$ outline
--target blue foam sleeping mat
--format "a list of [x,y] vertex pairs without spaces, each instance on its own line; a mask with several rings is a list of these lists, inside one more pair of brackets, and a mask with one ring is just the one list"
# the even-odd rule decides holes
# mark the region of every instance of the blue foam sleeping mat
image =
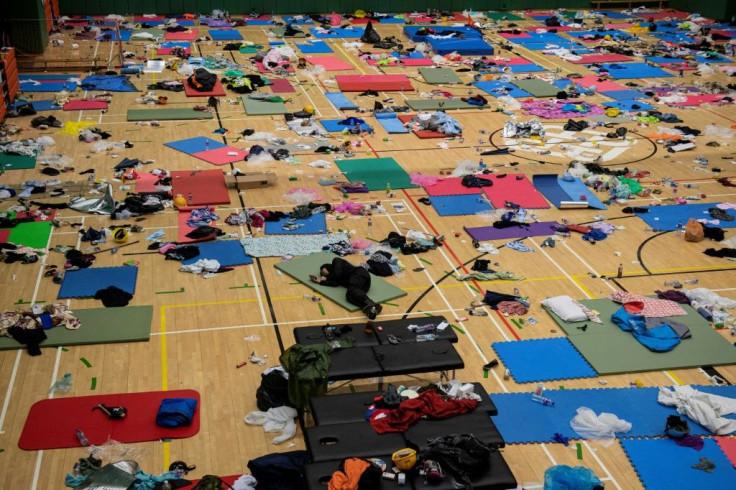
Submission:
[[656,107],[650,104],[637,100],[617,100],[601,103],[605,107],[614,107],[626,112],[633,112],[650,110],[652,109],[656,109]]
[[[675,408],[662,405],[657,401],[658,388],[616,388],[545,390],[544,395],[555,402],[554,408],[531,400],[531,389],[526,393],[491,394],[491,398],[498,409],[498,414],[493,420],[506,443],[538,443],[553,442],[555,432],[572,439],[581,439],[570,426],[570,422],[579,407],[588,407],[598,414],[602,412],[612,413],[632,424],[632,429],[621,437],[653,437],[662,436],[667,416],[677,414]],[[736,386],[694,386],[701,391],[727,397],[736,397]],[[709,431],[693,421],[688,421],[693,435],[709,435]]]
[[337,28],[331,27],[327,33],[320,33],[317,28],[309,28],[310,32],[318,39],[341,38],[360,38],[363,34],[364,28],[353,27],[351,28]]
[[251,264],[254,260],[245,254],[244,249],[239,240],[218,240],[218,241],[203,243],[196,243],[191,245],[199,247],[200,253],[198,256],[182,261],[182,264],[187,265],[192,264],[201,259],[217,260],[221,266],[225,267]]
[[[340,122],[344,119],[323,119],[318,122],[329,132],[341,132],[352,127],[347,125],[341,125]],[[372,127],[366,123],[362,123],[360,126],[361,131],[372,131]]]
[[392,134],[402,134],[410,132],[398,118],[397,113],[376,113],[375,116],[378,123],[385,129],[387,133]]
[[[468,26],[431,26],[432,29],[439,32],[446,31],[459,32],[465,35],[465,38],[482,38],[482,34],[477,30]],[[425,26],[405,26],[403,29],[403,33],[413,41],[418,42],[428,41],[430,40],[429,36],[418,35],[417,32],[421,29],[425,28]]]
[[325,214],[323,213],[317,213],[305,219],[299,219],[295,220],[295,223],[302,226],[293,230],[287,230],[283,229],[283,225],[289,221],[289,218],[284,218],[275,222],[265,222],[265,235],[271,235],[288,234],[293,235],[316,234],[325,234],[327,229]]
[[215,29],[211,29],[207,32],[214,41],[237,40],[244,40],[240,32],[234,29],[223,30]]
[[[697,452],[691,448],[679,446],[669,438],[661,439],[627,439],[621,441],[621,445],[644,487],[648,490],[681,490],[704,489],[722,489],[733,488],[736,481],[736,470],[731,462],[713,439],[704,439],[704,448]],[[716,464],[712,473],[697,469],[691,467],[699,462],[701,458],[706,458]]]
[[517,383],[524,383],[581,378],[596,377],[597,373],[587,362],[567,338],[553,338],[498,342],[492,343],[492,347]]
[[613,91],[600,92],[601,94],[611,98],[618,101],[642,99],[650,97],[640,92],[635,90],[615,90]]
[[311,54],[332,53],[333,51],[328,44],[323,41],[314,40],[309,43],[296,43],[297,46],[302,53],[307,54]]
[[339,110],[354,110],[359,109],[357,105],[341,92],[325,92],[324,94],[327,99]]
[[601,70],[608,72],[613,79],[637,79],[663,77],[673,77],[676,76],[658,67],[649,65],[646,63],[610,63],[606,64],[601,64]]
[[[43,111],[58,110],[62,109],[62,106],[55,105],[53,100],[29,100],[28,103],[30,103],[34,109],[34,110],[38,112]],[[16,102],[13,104],[13,108],[17,108],[17,107],[26,103],[27,102]]]
[[134,295],[136,285],[138,268],[134,266],[122,266],[120,267],[101,267],[82,269],[75,271],[67,271],[64,276],[58,295],[58,299],[77,298],[87,298],[94,297],[97,291],[111,286],[115,286],[124,291]]
[[480,195],[451,195],[447,196],[437,196],[429,197],[429,200],[439,216],[451,216],[472,215],[480,212],[489,211],[493,209],[489,202]]
[[[718,203],[693,203],[684,205],[672,205],[652,206],[646,207],[650,212],[636,215],[641,219],[650,227],[658,231],[671,231],[676,230],[679,223],[683,227],[690,218],[700,219],[701,218],[712,219],[707,209],[715,207]],[[723,228],[736,228],[736,219],[730,221],[721,220],[718,227]],[[736,218],[736,210],[730,209],[725,212]]]
[[[474,82],[473,85],[480,90],[485,92],[494,97],[500,97],[504,95],[508,95],[515,98],[533,97],[530,93],[518,88],[510,83],[495,80],[493,81],[488,81]],[[501,89],[506,89],[507,93],[504,94],[497,92]]]
[[200,136],[188,139],[175,141],[164,143],[164,145],[176,150],[190,155],[195,153],[222,148],[228,146],[225,144],[209,138]]

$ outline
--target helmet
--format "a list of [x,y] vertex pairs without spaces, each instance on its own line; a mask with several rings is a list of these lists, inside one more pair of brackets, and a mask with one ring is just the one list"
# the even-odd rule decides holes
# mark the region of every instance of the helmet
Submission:
[[308,105],[304,107],[304,111],[309,113],[310,114],[315,114],[315,109],[312,105]]
[[392,460],[395,466],[401,470],[406,471],[410,470],[416,465],[417,459],[417,454],[415,450],[410,448],[406,448],[401,450],[394,452],[392,456]]
[[127,242],[129,235],[128,229],[126,228],[116,228],[114,232],[113,233],[113,240],[117,243],[123,243]]
[[187,202],[185,198],[181,195],[180,194],[173,198],[173,204],[177,207],[182,208],[180,207],[185,207],[187,206]]

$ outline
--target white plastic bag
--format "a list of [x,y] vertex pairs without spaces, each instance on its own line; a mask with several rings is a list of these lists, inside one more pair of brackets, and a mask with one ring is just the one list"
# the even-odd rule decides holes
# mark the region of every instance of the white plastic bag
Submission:
[[608,446],[614,441],[616,433],[629,432],[632,426],[630,422],[620,419],[614,414],[604,412],[597,416],[594,411],[586,407],[580,407],[570,423],[571,428],[579,435],[583,438],[590,439],[594,439],[604,446]]

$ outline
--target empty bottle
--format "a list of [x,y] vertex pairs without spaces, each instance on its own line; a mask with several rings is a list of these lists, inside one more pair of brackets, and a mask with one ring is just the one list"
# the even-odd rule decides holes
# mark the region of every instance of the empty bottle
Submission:
[[430,333],[426,333],[428,334],[420,334],[416,336],[416,342],[433,341],[439,339],[439,335]]
[[65,373],[61,379],[56,381],[52,386],[49,393],[53,393],[56,391],[65,392],[69,392],[72,387],[72,375],[69,373]]
[[436,326],[433,324],[428,324],[424,325],[411,325],[407,328],[412,332],[416,334],[424,333],[433,332],[436,330]]
[[532,396],[532,400],[533,400],[541,404],[548,406],[555,406],[555,405],[554,401],[546,397],[534,394]]

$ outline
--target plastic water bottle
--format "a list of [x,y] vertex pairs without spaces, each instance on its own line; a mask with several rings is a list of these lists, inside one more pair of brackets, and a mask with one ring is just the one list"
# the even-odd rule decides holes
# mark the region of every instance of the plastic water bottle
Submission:
[[69,373],[65,373],[61,379],[56,381],[50,389],[50,394],[56,391],[63,392],[69,392],[72,387],[72,375]]
[[416,336],[416,342],[433,341],[439,339],[439,335],[430,333],[426,333],[428,334],[420,334]]
[[554,401],[546,397],[539,395],[533,394],[531,399],[541,404],[548,406],[555,406],[555,405]]
[[407,328],[412,332],[416,334],[427,333],[433,332],[436,330],[436,326],[433,324],[428,324],[424,325],[409,325]]

